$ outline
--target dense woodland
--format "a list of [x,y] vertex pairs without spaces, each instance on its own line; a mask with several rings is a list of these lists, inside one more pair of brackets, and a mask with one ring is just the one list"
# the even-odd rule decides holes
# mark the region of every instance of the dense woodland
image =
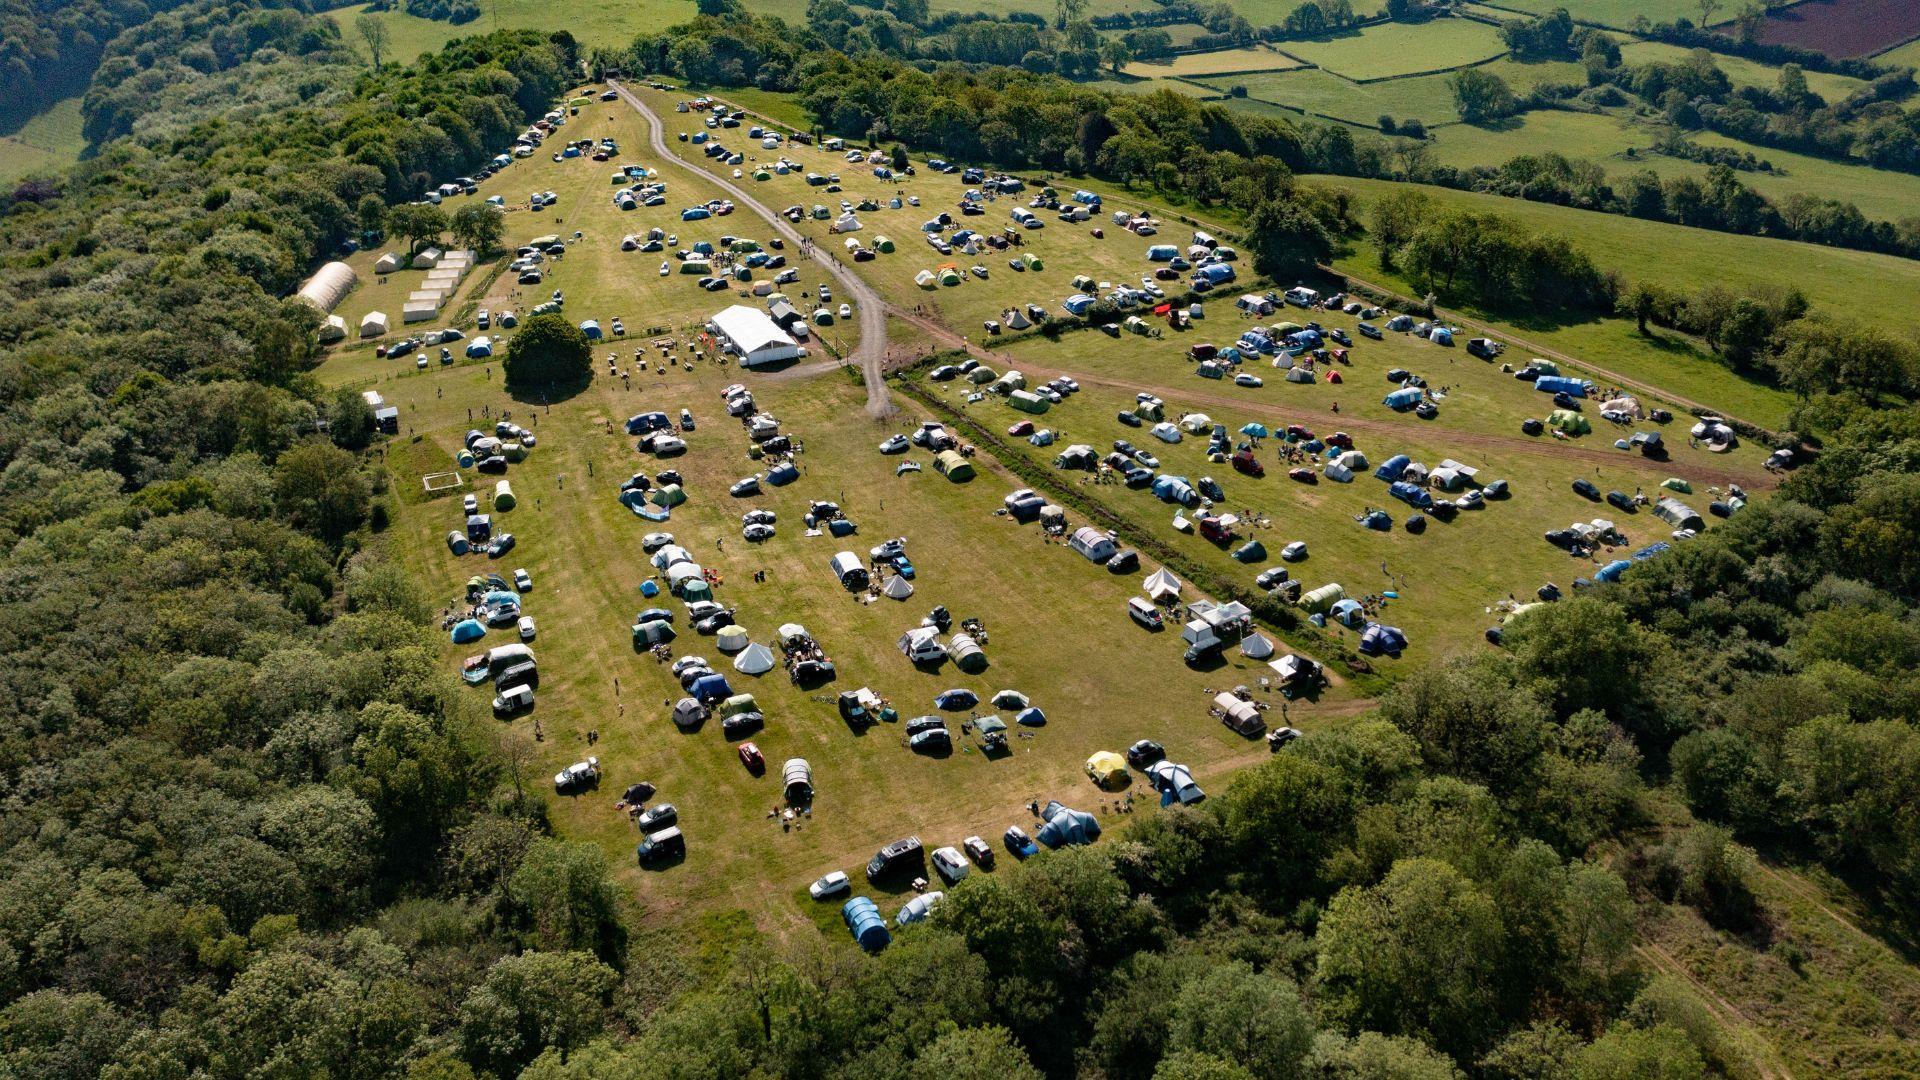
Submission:
[[[1747,1075],[1747,1062],[1692,992],[1636,962],[1635,928],[1664,905],[1687,906],[1752,949],[1787,948],[1751,888],[1760,858],[1824,865],[1901,928],[1920,899],[1920,618],[1920,411],[1873,373],[1890,355],[1830,329],[1793,297],[1639,296],[1645,316],[1740,344],[1753,317],[1804,325],[1772,364],[1807,373],[1794,425],[1824,450],[1771,498],[1614,585],[1534,612],[1491,649],[1406,674],[1371,716],[1299,742],[1196,807],[1141,815],[1110,842],[967,878],[931,920],[869,958],[836,936],[777,943],[731,927],[716,938],[644,932],[598,849],[556,840],[437,662],[419,586],[379,555],[392,497],[354,399],[315,390],[310,312],[283,299],[309,266],[427,184],[480,162],[567,88],[574,43],[525,32],[471,38],[407,70],[357,67],[326,20],[205,0],[126,55],[138,70],[169,73],[140,96],[103,84],[95,111],[128,133],[67,175],[22,184],[0,200],[0,553],[13,617],[0,621],[0,1074],[50,1078],[337,1077],[1021,1077],[1611,1080]],[[1289,181],[1332,137],[1161,97],[1118,100],[1022,72],[909,72],[882,60],[832,60],[805,76],[806,102],[829,124],[971,159],[1115,171],[1246,211],[1256,260],[1285,260],[1355,223],[1337,199],[1300,196]],[[1488,224],[1486,242],[1578,285],[1606,288],[1575,244]],[[1415,203],[1365,224],[1401,259],[1437,276],[1445,269],[1420,241],[1439,216]],[[1911,1076],[1911,1057],[1836,1061],[1850,1076]],[[224,56],[210,38],[256,26],[260,45]],[[755,66],[787,56],[754,30]]]

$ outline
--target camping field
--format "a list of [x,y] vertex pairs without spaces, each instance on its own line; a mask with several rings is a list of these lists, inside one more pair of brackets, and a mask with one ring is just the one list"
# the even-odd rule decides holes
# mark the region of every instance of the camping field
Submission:
[[[439,582],[449,604],[471,573],[526,566],[535,578],[526,609],[539,621],[543,679],[532,715],[500,726],[531,786],[589,752],[608,769],[598,792],[550,807],[562,832],[602,842],[655,918],[717,907],[751,907],[768,925],[807,915],[794,903],[768,904],[829,869],[855,870],[878,845],[911,831],[936,845],[1030,821],[1022,804],[1052,796],[1093,811],[1113,803],[1079,773],[1085,755],[1150,736],[1165,743],[1209,784],[1267,749],[1233,735],[1207,715],[1205,687],[1256,681],[1265,668],[1233,656],[1226,671],[1194,672],[1181,663],[1177,636],[1150,636],[1127,620],[1123,607],[1142,575],[1115,576],[993,512],[1017,482],[986,463],[973,481],[954,485],[931,470],[899,477],[875,444],[919,420],[910,408],[888,424],[861,418],[859,387],[836,373],[802,381],[705,365],[625,383],[601,377],[583,394],[539,410],[511,401],[478,366],[464,365],[379,383],[417,436],[393,442],[386,463],[402,505],[390,541],[422,581]],[[683,626],[674,653],[704,655],[763,706],[769,729],[754,736],[775,776],[787,756],[808,757],[819,793],[812,816],[786,832],[766,811],[779,800],[777,781],[745,772],[715,723],[683,735],[662,705],[682,695],[662,665],[632,649],[627,625],[647,602],[636,589],[651,573],[639,540],[655,528],[669,530],[722,579],[716,595],[763,644],[780,622],[802,622],[840,665],[838,680],[812,691],[793,688],[778,669],[759,679],[736,675],[711,644]],[[419,476],[449,468],[472,407],[531,421],[541,444],[509,473],[521,505],[497,519],[521,544],[498,564],[450,555],[441,538],[462,519],[457,498],[425,499]],[[1009,757],[989,761],[963,736],[949,759],[914,756],[892,725],[857,734],[836,716],[832,694],[865,684],[891,698],[903,719],[932,712],[932,696],[949,687],[1027,690],[1050,722],[1014,740]],[[739,378],[805,447],[801,481],[755,499],[729,499],[726,486],[755,469],[738,426],[719,409],[718,389]],[[893,640],[937,603],[986,623],[991,667],[981,676],[915,670],[894,648]],[[678,805],[691,850],[685,865],[645,874],[632,865],[633,828],[610,806],[624,785],[643,778],[660,785],[659,799]],[[861,603],[832,580],[829,556],[906,536],[919,590],[909,601]],[[624,417],[645,408],[691,408],[699,420],[688,455],[669,461],[645,460],[619,430]],[[615,500],[619,480],[637,468],[652,473],[670,466],[682,471],[690,498],[664,526],[641,521]],[[810,498],[838,501],[861,530],[845,540],[805,536],[800,520]],[[758,506],[778,513],[779,535],[757,548],[739,541],[739,513]],[[1307,730],[1350,712],[1350,702],[1335,688],[1318,704],[1295,705],[1289,718]],[[473,647],[448,647],[447,662],[499,641],[497,632]]]
[[1285,52],[1351,80],[1363,81],[1445,70],[1499,56],[1507,51],[1496,27],[1468,19],[1442,18],[1419,24],[1389,23],[1367,27],[1363,31],[1318,39],[1285,43]]
[[[1261,360],[1259,389],[1194,378],[1184,352],[1195,340],[1230,341],[1244,324],[1223,288],[1192,332],[1112,337],[1093,329],[984,339],[978,322],[1018,299],[1056,310],[1075,272],[1137,278],[1149,242],[1186,243],[1192,228],[1172,221],[1151,241],[1110,226],[1098,241],[1088,225],[1023,230],[1047,268],[1016,275],[997,262],[987,279],[929,292],[912,284],[912,270],[935,263],[914,225],[958,196],[959,178],[924,171],[901,186],[850,182],[845,197],[916,192],[924,205],[864,212],[863,240],[885,229],[902,241],[894,255],[852,265],[892,303],[987,343],[992,366],[1076,377],[1084,388],[1033,421],[1060,433],[1056,446],[1040,448],[1006,433],[1023,416],[991,397],[907,375],[940,406],[930,413],[901,385],[889,420],[867,418],[858,377],[830,359],[752,373],[689,355],[696,324],[742,294],[698,292],[683,275],[658,276],[657,257],[619,254],[617,237],[655,224],[689,238],[772,232],[745,207],[694,228],[677,210],[712,194],[668,169],[668,206],[622,214],[611,206],[608,165],[539,153],[492,177],[476,197],[556,190],[557,214],[509,213],[508,244],[542,232],[582,233],[537,292],[564,290],[568,319],[627,317],[613,377],[599,361],[585,390],[549,403],[509,398],[490,360],[414,369],[353,343],[336,351],[319,373],[331,385],[378,390],[402,411],[403,433],[384,449],[398,508],[386,541],[450,611],[471,574],[526,567],[543,679],[531,715],[496,723],[521,783],[543,791],[553,771],[591,752],[606,770],[597,792],[549,803],[561,833],[601,843],[656,926],[717,910],[752,909],[763,928],[812,924],[819,914],[800,888],[827,869],[855,870],[879,844],[912,832],[933,846],[1032,823],[1024,804],[1051,797],[1111,817],[1123,797],[1094,788],[1081,771],[1087,754],[1154,737],[1212,786],[1268,751],[1227,731],[1206,710],[1212,691],[1244,683],[1284,721],[1311,732],[1366,707],[1359,685],[1339,676],[1316,700],[1289,704],[1261,689],[1266,667],[1229,650],[1220,668],[1188,668],[1177,633],[1150,634],[1128,621],[1123,608],[1155,561],[1117,576],[995,511],[1017,486],[1071,493],[1070,525],[1093,511],[1131,541],[1242,588],[1292,539],[1307,541],[1310,556],[1288,568],[1309,587],[1337,581],[1354,597],[1394,592],[1377,613],[1412,639],[1403,658],[1375,658],[1366,687],[1421,659],[1473,648],[1503,602],[1594,571],[1539,539],[1541,530],[1600,515],[1617,520],[1635,547],[1666,535],[1663,523],[1581,500],[1567,485],[1581,475],[1608,489],[1653,491],[1669,475],[1692,479],[1699,505],[1729,479],[1765,490],[1758,446],[1719,457],[1690,449],[1672,424],[1673,459],[1659,463],[1612,449],[1612,427],[1569,441],[1521,436],[1518,420],[1547,411],[1542,396],[1491,363],[1402,335],[1357,340],[1340,385],[1290,382]],[[836,681],[797,689],[779,669],[757,678],[736,674],[708,640],[683,625],[673,653],[706,656],[769,717],[755,736],[769,775],[748,773],[714,721],[684,733],[668,717],[681,692],[663,664],[632,647],[629,627],[652,575],[640,538],[667,530],[719,579],[717,595],[758,643],[785,621],[804,624],[839,665]],[[1512,483],[1512,495],[1411,536],[1400,525],[1407,512],[1368,472],[1349,485],[1290,481],[1272,439],[1258,449],[1268,474],[1255,480],[1204,459],[1199,442],[1166,445],[1113,419],[1144,388],[1165,398],[1170,417],[1201,410],[1221,424],[1347,430],[1374,463],[1400,452],[1433,465],[1448,456]],[[990,760],[963,731],[951,757],[918,757],[890,724],[857,733],[837,716],[834,693],[865,685],[889,698],[903,719],[933,712],[933,696],[948,687],[1029,692],[1049,722],[1016,732],[1010,755]],[[1172,508],[1143,492],[1051,469],[1054,454],[1073,441],[1107,452],[1117,437],[1158,454],[1166,472],[1215,478],[1270,554],[1253,565],[1174,527]],[[468,474],[460,492],[429,499],[420,478],[450,469],[462,435],[509,412],[538,436],[538,447],[507,473],[520,503],[495,519],[520,542],[503,560],[453,556],[443,538],[461,522],[460,493],[490,494],[492,477]],[[727,486],[761,470],[718,391],[737,380],[803,444],[797,483],[736,500]],[[937,603],[986,625],[990,667],[978,676],[910,666],[893,641]],[[644,779],[679,809],[691,850],[683,863],[650,872],[633,864],[634,827],[611,805],[622,787]],[[847,593],[827,569],[830,556],[901,536],[918,573],[906,602]],[[923,450],[883,457],[876,444],[933,416],[962,418],[978,475],[958,484],[936,473]],[[615,498],[622,477],[676,468],[690,497],[663,525],[639,520]],[[661,461],[639,453],[621,424],[635,412],[687,408],[695,418],[687,454]],[[565,138],[615,136],[624,162],[647,161],[645,120],[635,110],[594,102],[562,131]],[[1440,416],[1427,422],[1379,406],[1392,365],[1420,373],[1444,393]],[[818,795],[810,817],[773,817],[781,762],[796,755],[811,761]],[[483,266],[452,318],[531,300]],[[1350,655],[1354,631],[1297,626],[1282,641],[1311,655]],[[859,527],[852,537],[808,536],[800,517],[818,499],[836,501]],[[900,358],[947,346],[914,323],[892,319],[888,346]],[[749,188],[775,208],[814,192],[796,172]],[[740,514],[756,507],[777,513],[776,537],[757,546],[740,539]],[[404,284],[367,282],[341,308],[350,315]],[[1369,532],[1352,519],[1370,505],[1388,508],[1396,528]],[[665,112],[670,151],[715,169],[672,136],[691,115]],[[794,148],[803,170],[835,167],[826,151]],[[502,640],[497,630],[477,644],[446,648],[447,665]],[[674,341],[666,366],[643,325]],[[806,231],[822,245],[838,241],[809,217]],[[1352,317],[1316,312],[1323,325],[1352,328]],[[1139,207],[1107,188],[1108,206]]]

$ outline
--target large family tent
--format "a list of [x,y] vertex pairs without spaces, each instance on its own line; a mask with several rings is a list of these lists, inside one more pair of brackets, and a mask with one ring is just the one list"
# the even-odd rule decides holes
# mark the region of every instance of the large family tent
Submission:
[[1567,434],[1573,435],[1586,434],[1591,431],[1591,425],[1583,413],[1565,409],[1557,409],[1550,414],[1547,420],[1548,426]]
[[1653,505],[1652,514],[1677,529],[1689,529],[1698,530],[1705,527],[1704,518],[1684,503],[1670,497],[1662,497]]
[[479,639],[485,635],[485,627],[475,619],[464,619],[454,625],[451,632],[451,640],[456,644],[465,644]]
[[1396,656],[1407,646],[1407,639],[1403,631],[1398,628],[1376,623],[1369,623],[1361,635],[1359,649],[1363,654],[1372,655],[1384,654]]
[[1056,801],[1049,801],[1041,812],[1046,823],[1036,831],[1035,838],[1051,849],[1091,843],[1099,837],[1102,829],[1093,814],[1068,808]]
[[891,941],[891,935],[874,901],[866,897],[855,897],[846,902],[842,910],[843,918],[852,935],[862,948],[870,952],[876,952],[886,947]]
[[782,770],[784,796],[789,803],[799,804],[810,801],[813,796],[812,774],[810,765],[805,758],[791,758],[786,761]]
[[953,450],[944,450],[935,455],[934,463],[936,470],[951,481],[957,483],[972,479],[975,475],[974,468],[963,455]]
[[1179,598],[1183,584],[1168,569],[1162,568],[1145,577],[1142,588],[1154,602],[1163,602]]
[[1177,802],[1185,806],[1205,799],[1205,794],[1195,781],[1191,771],[1186,765],[1178,764],[1163,759],[1149,768],[1148,775],[1155,788],[1161,793],[1161,806]]
[[1344,588],[1338,583],[1329,583],[1304,594],[1298,602],[1299,606],[1311,614],[1323,614],[1330,610],[1333,604],[1345,597]]

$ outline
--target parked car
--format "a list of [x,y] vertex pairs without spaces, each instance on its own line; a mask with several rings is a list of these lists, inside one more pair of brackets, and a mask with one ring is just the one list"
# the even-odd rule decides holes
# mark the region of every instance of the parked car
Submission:
[[530,642],[536,639],[537,633],[537,627],[532,616],[521,616],[518,621],[518,634],[522,642]]
[[1263,386],[1263,381],[1260,377],[1247,373],[1236,374],[1233,380],[1235,385],[1248,388],[1258,388]]
[[1159,743],[1146,739],[1142,739],[1133,744],[1126,752],[1126,758],[1129,764],[1137,769],[1143,769],[1165,758],[1165,750]]
[[684,856],[686,851],[683,833],[676,827],[670,827],[646,835],[636,848],[636,856],[639,863],[646,865]]
[[934,850],[930,857],[935,872],[949,885],[954,885],[967,876],[971,868],[967,860],[957,848],[946,846]]
[[870,883],[877,883],[893,876],[910,870],[917,872],[924,867],[924,849],[918,836],[911,836],[891,843],[879,850],[867,866],[866,875]]
[[821,900],[850,891],[851,885],[849,876],[843,871],[834,871],[825,875],[810,885],[808,890],[811,897],[816,900]]
[[744,767],[756,775],[763,771],[765,767],[764,757],[759,749],[753,742],[749,741],[739,745],[737,753]]
[[963,842],[962,849],[971,859],[984,870],[991,870],[995,862],[995,853],[989,844],[979,836],[975,835],[967,837]]
[[1009,826],[1003,837],[1003,843],[1016,858],[1023,860],[1039,852],[1038,846],[1019,826]]
[[642,542],[643,552],[651,553],[663,547],[674,543],[674,534],[666,532],[655,532],[644,535]]
[[671,804],[659,804],[641,813],[635,820],[642,833],[650,833],[677,823],[677,809]]
[[600,776],[600,769],[597,757],[590,757],[568,766],[555,775],[554,782],[557,794],[572,794],[595,786]]
[[1137,428],[1142,427],[1142,421],[1140,417],[1131,412],[1123,411],[1117,414],[1117,420],[1121,423],[1126,426]]
[[516,589],[521,592],[529,592],[533,587],[533,583],[529,573],[525,568],[517,568],[513,574],[513,579]]
[[1303,734],[1296,729],[1283,726],[1275,729],[1268,734],[1267,742],[1271,751],[1277,751],[1297,739]]
[[1150,630],[1161,630],[1164,625],[1164,617],[1160,610],[1149,601],[1140,597],[1133,597],[1128,602],[1128,614],[1136,623]]

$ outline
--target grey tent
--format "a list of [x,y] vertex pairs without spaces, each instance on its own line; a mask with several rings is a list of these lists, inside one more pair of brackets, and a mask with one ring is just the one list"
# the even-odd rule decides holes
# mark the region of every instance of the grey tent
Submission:
[[813,788],[811,780],[811,769],[809,763],[803,758],[787,759],[783,767],[783,793],[789,803],[799,804],[810,801],[813,796]]
[[1161,792],[1162,806],[1177,802],[1187,806],[1205,798],[1205,794],[1195,781],[1189,768],[1163,759],[1150,767],[1148,772],[1155,788]]
[[1052,849],[1090,843],[1099,837],[1101,829],[1097,820],[1092,814],[1068,808],[1057,801],[1049,801],[1041,813],[1046,823],[1036,831],[1035,839]]
[[694,727],[704,720],[709,714],[708,708],[692,697],[684,697],[676,705],[673,712],[673,722],[679,727],[685,729]]

